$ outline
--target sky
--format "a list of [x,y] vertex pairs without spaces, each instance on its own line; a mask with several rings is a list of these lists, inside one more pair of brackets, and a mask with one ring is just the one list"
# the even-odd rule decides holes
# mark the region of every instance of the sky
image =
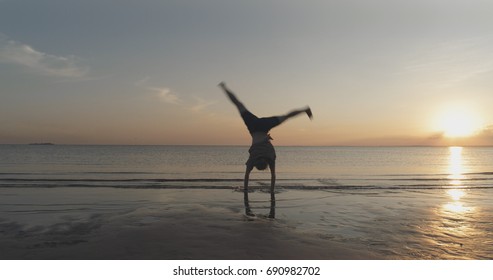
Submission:
[[251,112],[260,117],[280,115],[309,104],[315,117],[311,122],[305,115],[291,119],[271,131],[274,145],[493,145],[493,22],[493,2],[485,0],[377,0],[373,1],[359,0],[324,1],[264,0],[235,1],[227,0],[0,0],[0,144],[20,144],[36,142],[51,142],[59,144],[226,145],[248,145],[251,139],[236,109],[216,85],[223,80]]

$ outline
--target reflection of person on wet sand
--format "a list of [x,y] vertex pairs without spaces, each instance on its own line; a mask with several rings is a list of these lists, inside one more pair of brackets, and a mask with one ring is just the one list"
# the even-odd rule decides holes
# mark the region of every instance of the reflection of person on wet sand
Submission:
[[312,114],[310,107],[291,111],[285,115],[261,118],[259,118],[250,112],[236,97],[226,86],[223,81],[219,85],[224,91],[237,108],[252,137],[252,144],[249,150],[250,155],[248,160],[246,163],[246,170],[244,180],[244,199],[246,215],[250,216],[254,216],[250,208],[248,200],[248,186],[249,176],[254,167],[260,170],[264,170],[269,166],[271,173],[271,185],[270,189],[271,199],[271,210],[269,215],[270,219],[275,217],[275,200],[274,189],[276,176],[275,171],[275,164],[276,154],[273,146],[270,140],[272,140],[269,133],[270,130],[290,118],[305,112],[312,119]]

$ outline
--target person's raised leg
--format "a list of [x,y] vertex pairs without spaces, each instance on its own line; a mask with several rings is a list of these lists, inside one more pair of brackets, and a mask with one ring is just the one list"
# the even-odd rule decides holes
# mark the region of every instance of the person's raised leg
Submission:
[[278,116],[279,122],[281,123],[288,119],[296,116],[303,113],[306,113],[309,118],[312,119],[313,117],[313,115],[310,107],[306,106],[308,107],[300,109],[293,110],[286,114],[281,116]]
[[232,102],[236,106],[240,113],[240,114],[247,111],[247,110],[243,103],[241,103],[237,97],[229,90],[224,82],[220,82],[218,86],[223,90]]

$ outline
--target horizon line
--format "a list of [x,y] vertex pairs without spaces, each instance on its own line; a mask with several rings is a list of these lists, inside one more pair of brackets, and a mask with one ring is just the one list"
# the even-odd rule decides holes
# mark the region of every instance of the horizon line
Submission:
[[[13,145],[24,146],[188,146],[221,147],[219,146],[228,147],[247,147],[251,145],[235,144],[102,144],[72,144],[60,143],[60,144],[49,142],[47,143],[0,143],[1,146]],[[493,145],[424,145],[426,144],[420,145],[419,144],[413,145],[350,145],[338,144],[336,145],[275,145],[275,147],[376,147],[374,148],[383,147],[425,147],[493,147]]]

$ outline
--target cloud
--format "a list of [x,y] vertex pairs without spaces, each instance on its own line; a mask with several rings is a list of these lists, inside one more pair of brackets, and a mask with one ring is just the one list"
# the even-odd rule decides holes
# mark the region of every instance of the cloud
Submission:
[[0,36],[0,63],[8,63],[23,66],[44,75],[62,77],[84,77],[88,70],[77,65],[77,58],[74,56],[58,56],[41,52],[29,45],[6,39],[5,36]]
[[150,90],[157,92],[157,97],[162,101],[166,103],[173,104],[177,104],[180,102],[180,98],[175,94],[168,88],[163,88],[147,88]]
[[200,113],[205,111],[208,107],[217,103],[217,101],[208,101],[200,97],[196,96],[185,95],[184,98],[180,97],[175,91],[167,87],[161,87],[149,86],[150,77],[145,77],[133,83],[135,86],[155,93],[155,97],[161,101],[168,104],[175,104],[180,106],[181,108],[189,110],[196,113]]
[[475,38],[473,39],[450,42],[439,44],[424,51],[415,53],[416,57],[409,62],[405,69],[409,72],[421,76],[427,83],[431,83],[441,87],[451,86],[460,83],[466,82],[477,77],[493,72],[493,61],[489,58],[491,55],[491,50],[485,46],[491,45],[491,38]]
[[207,101],[199,97],[195,97],[195,100],[196,104],[189,107],[190,110],[196,112],[200,112],[207,108],[208,107],[218,102],[216,101]]
[[150,77],[146,77],[144,78],[139,80],[134,83],[135,86],[150,91],[155,92],[155,97],[156,97],[163,102],[170,104],[177,104],[181,102],[181,100],[176,93],[173,92],[170,88],[164,87],[152,87],[147,85],[150,79]]
[[493,145],[493,125],[489,125],[487,126],[486,126],[474,136],[473,135],[474,144],[476,145],[489,146]]

